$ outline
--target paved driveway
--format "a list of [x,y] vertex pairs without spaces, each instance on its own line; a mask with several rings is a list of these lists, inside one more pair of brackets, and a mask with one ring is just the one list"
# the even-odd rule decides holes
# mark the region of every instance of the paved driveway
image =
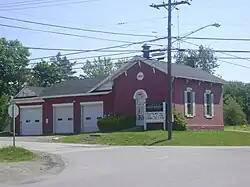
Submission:
[[238,147],[231,147],[227,148],[219,147],[205,147],[207,148],[199,147],[92,147],[75,145],[61,144],[35,143],[26,142],[18,143],[21,145],[31,149],[60,154],[67,159],[68,167],[59,174],[48,179],[34,184],[23,184],[22,187],[68,187],[72,186],[79,187],[83,186],[88,187],[108,187],[112,186],[127,187],[210,187],[249,187],[250,181],[249,172],[250,174],[250,148]]

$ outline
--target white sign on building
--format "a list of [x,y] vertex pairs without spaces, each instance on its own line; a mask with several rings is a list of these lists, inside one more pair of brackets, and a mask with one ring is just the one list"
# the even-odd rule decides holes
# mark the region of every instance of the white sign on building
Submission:
[[145,115],[144,126],[144,130],[147,130],[148,124],[149,123],[153,124],[154,123],[162,123],[163,125],[163,130],[166,130],[166,103],[164,102],[160,102],[162,103],[149,103],[145,104],[144,109]]

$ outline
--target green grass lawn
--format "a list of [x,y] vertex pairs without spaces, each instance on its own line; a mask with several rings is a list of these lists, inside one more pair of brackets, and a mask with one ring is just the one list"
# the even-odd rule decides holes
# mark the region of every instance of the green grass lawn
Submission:
[[0,162],[16,162],[27,161],[35,159],[38,156],[32,152],[23,148],[17,147],[15,148],[11,146],[7,147],[0,148]]
[[[69,143],[80,143],[95,144],[118,145],[143,145],[147,146],[154,145],[165,145],[188,146],[250,146],[250,134],[244,133],[235,132],[219,131],[197,131],[177,132],[173,132],[173,140],[167,140],[168,132],[164,131],[146,131],[144,132],[118,132],[107,134],[98,133],[74,135],[63,137],[59,139],[60,142]],[[91,135],[96,137],[90,137]]]
[[250,131],[250,125],[248,125],[244,128],[241,126],[225,126],[225,130],[233,130],[246,131]]

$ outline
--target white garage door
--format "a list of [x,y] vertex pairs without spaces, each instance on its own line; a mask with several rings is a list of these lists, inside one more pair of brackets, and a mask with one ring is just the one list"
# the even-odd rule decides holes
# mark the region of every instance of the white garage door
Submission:
[[74,128],[73,111],[73,105],[65,105],[61,104],[63,105],[53,105],[53,109],[54,127],[54,133],[59,134],[67,134],[72,133],[74,132]]
[[40,106],[32,106],[28,107],[20,108],[20,135],[42,135],[43,133],[42,114],[42,106],[38,105]]
[[98,119],[103,118],[103,103],[101,102],[95,102],[91,103],[92,102],[83,104],[82,105],[82,132],[95,132],[99,130],[97,124]]

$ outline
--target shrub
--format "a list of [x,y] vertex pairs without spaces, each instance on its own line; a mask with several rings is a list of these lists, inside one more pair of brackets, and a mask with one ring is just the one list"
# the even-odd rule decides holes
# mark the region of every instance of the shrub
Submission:
[[227,101],[224,106],[224,120],[226,125],[230,125],[233,126],[242,124],[246,124],[247,123],[246,118],[246,116],[241,107],[236,101],[236,100],[231,97],[227,99]]
[[103,132],[113,132],[134,127],[136,124],[135,117],[133,116],[108,116],[103,118],[99,120],[98,121],[98,126],[100,131]]
[[176,131],[186,131],[187,129],[187,122],[181,113],[180,113],[175,110],[173,114],[174,114],[174,120],[173,124],[172,129]]

